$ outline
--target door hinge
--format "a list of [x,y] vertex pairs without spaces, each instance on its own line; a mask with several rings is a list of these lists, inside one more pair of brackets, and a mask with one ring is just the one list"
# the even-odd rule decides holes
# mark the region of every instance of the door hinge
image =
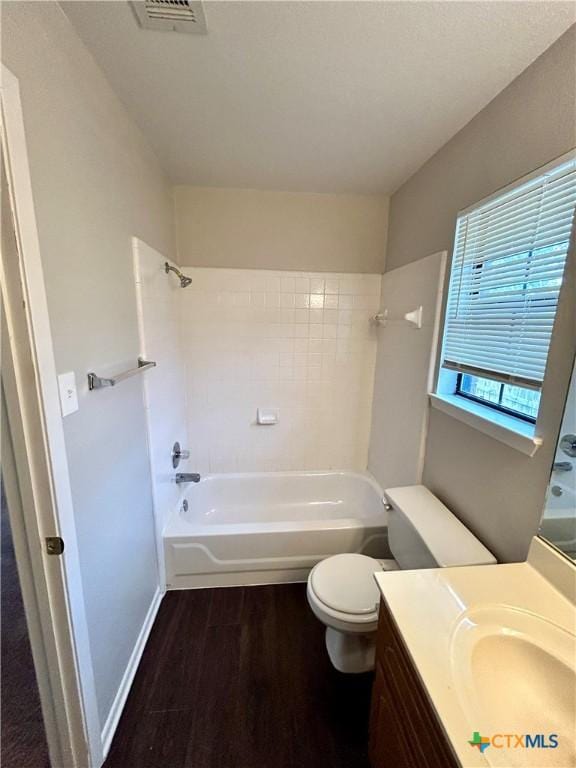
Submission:
[[46,537],[45,541],[46,543],[46,550],[48,555],[61,555],[64,550],[64,542],[62,538],[58,537]]

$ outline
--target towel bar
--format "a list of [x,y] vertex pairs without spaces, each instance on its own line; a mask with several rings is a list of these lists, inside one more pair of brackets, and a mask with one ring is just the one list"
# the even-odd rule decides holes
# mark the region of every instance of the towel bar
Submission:
[[139,358],[137,367],[121,373],[109,378],[101,377],[93,372],[88,372],[88,386],[89,390],[99,389],[110,386],[115,386],[116,384],[141,372],[156,366],[156,362],[144,360]]

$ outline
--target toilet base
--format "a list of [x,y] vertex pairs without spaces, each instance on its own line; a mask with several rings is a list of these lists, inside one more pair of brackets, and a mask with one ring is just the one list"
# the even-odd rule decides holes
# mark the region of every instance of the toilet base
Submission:
[[350,634],[328,627],[326,631],[325,640],[329,657],[334,667],[340,672],[356,674],[370,671],[374,669],[375,657],[376,633],[364,634]]

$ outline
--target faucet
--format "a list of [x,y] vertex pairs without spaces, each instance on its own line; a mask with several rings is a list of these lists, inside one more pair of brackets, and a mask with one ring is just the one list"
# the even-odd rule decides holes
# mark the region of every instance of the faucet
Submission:
[[572,470],[572,466],[571,462],[567,461],[558,461],[553,463],[553,471],[560,472],[567,472]]
[[193,482],[194,483],[198,483],[202,477],[199,473],[176,473],[175,478],[175,482],[178,484]]

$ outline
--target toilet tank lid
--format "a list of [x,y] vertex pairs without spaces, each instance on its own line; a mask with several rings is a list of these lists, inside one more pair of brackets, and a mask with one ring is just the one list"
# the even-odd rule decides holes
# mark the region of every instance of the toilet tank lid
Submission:
[[487,564],[496,564],[496,559],[492,554],[440,500],[423,485],[389,488],[384,493],[391,505],[404,515],[416,529],[440,568],[441,567]]

